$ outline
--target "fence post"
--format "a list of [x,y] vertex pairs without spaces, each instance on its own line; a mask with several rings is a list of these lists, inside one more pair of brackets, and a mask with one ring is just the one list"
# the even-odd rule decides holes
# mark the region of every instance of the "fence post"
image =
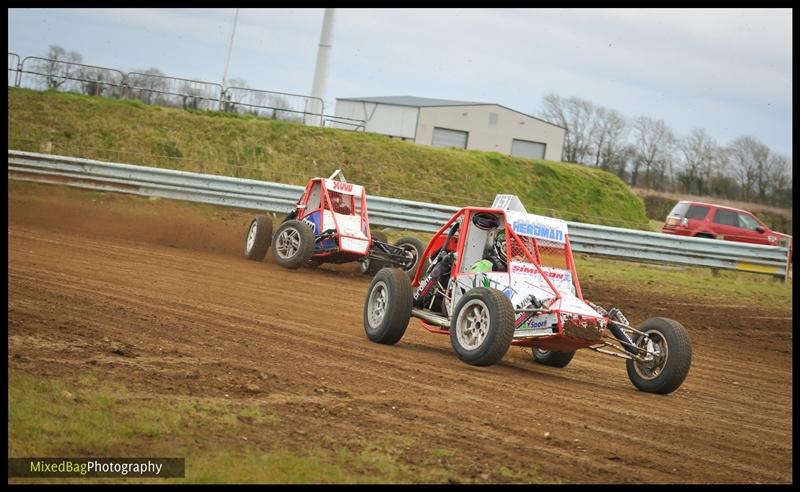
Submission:
[[788,283],[788,281],[790,274],[790,270],[792,261],[793,249],[793,238],[790,238],[788,242],[787,258],[786,265],[786,272],[784,276],[784,283]]

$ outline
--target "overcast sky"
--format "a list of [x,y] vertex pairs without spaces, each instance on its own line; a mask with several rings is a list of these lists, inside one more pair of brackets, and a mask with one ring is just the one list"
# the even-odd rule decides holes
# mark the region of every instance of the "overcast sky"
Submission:
[[[539,115],[543,95],[575,96],[618,111],[630,118],[643,115],[664,120],[680,137],[695,128],[704,128],[723,145],[744,134],[754,136],[776,152],[792,156],[792,13],[790,9],[599,9],[336,9],[332,51],[325,95],[326,111],[332,113],[336,98],[404,95],[497,103],[528,114]],[[127,71],[155,67],[168,75],[221,83],[234,15],[231,9],[8,9],[8,51],[24,56],[43,56],[51,43],[82,54],[84,63]],[[227,78],[244,78],[253,88],[310,95],[324,9],[240,9]]]

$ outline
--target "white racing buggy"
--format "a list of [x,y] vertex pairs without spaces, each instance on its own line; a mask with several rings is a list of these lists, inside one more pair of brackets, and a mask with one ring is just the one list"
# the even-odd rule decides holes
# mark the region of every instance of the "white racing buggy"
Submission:
[[256,216],[251,222],[245,238],[244,256],[255,261],[262,261],[271,246],[274,261],[285,268],[294,269],[303,266],[317,266],[324,262],[335,263],[360,262],[360,272],[371,275],[385,266],[397,267],[413,276],[425,245],[418,238],[405,237],[396,241],[394,245],[388,243],[385,235],[379,231],[371,232],[369,225],[365,190],[363,186],[347,182],[339,169],[326,179],[318,177],[310,179],[294,210],[289,213],[273,235],[271,218],[263,215]]
[[499,362],[511,345],[531,347],[533,361],[562,369],[570,362],[578,349],[587,348],[626,359],[627,373],[634,386],[644,392],[667,394],[677,389],[687,376],[691,364],[692,350],[687,330],[679,323],[668,318],[652,317],[637,327],[631,326],[619,309],[605,310],[583,298],[571,250],[566,221],[527,213],[518,198],[512,195],[498,195],[491,208],[466,207],[459,210],[433,237],[422,255],[422,261],[412,281],[396,269],[384,268],[373,278],[366,296],[363,317],[367,337],[376,343],[393,344],[401,339],[412,316],[419,319],[423,327],[432,333],[449,334],[453,349],[461,360],[471,365],[486,366]]

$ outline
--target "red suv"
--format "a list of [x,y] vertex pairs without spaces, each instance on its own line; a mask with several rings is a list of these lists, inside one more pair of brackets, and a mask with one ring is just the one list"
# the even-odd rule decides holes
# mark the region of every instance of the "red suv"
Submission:
[[731,207],[692,201],[679,201],[667,216],[666,221],[662,229],[663,233],[688,236],[712,238],[767,245],[778,245],[790,236],[772,231],[762,222],[749,212]]

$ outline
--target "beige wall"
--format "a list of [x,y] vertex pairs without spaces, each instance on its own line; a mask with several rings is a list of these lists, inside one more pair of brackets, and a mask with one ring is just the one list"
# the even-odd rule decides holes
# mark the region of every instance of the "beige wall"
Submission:
[[[478,105],[471,106],[423,107],[419,109],[419,120],[416,133],[416,143],[430,145],[432,141],[433,128],[438,127],[468,132],[467,149],[494,151],[506,154],[511,154],[512,138],[545,143],[545,160],[561,161],[565,130],[536,119],[496,105]],[[490,125],[490,113],[494,113],[498,116],[496,125]]]

